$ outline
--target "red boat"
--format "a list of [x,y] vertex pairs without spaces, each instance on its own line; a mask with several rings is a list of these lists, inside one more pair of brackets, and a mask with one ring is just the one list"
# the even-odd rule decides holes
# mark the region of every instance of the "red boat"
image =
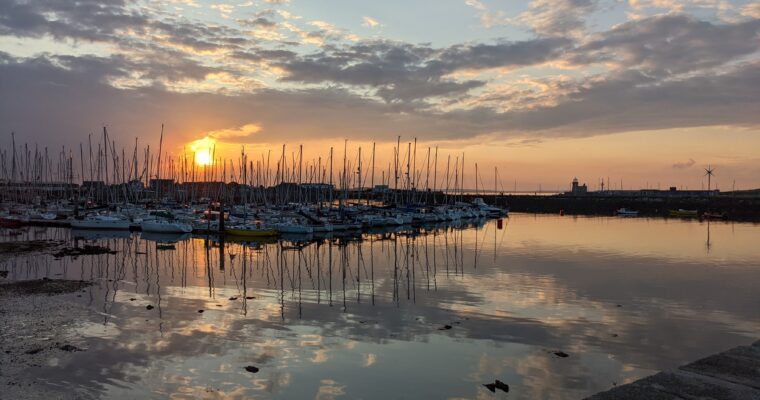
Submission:
[[0,227],[5,228],[12,228],[14,229],[23,226],[24,222],[21,220],[17,218],[9,217],[0,217]]

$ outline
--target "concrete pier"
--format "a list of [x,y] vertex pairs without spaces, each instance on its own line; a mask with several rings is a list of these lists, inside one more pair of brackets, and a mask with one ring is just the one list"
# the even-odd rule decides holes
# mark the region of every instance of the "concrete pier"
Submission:
[[670,371],[665,371],[613,389],[590,396],[587,400],[631,400],[635,399],[668,400],[691,400],[696,399],[729,400],[760,400],[760,340],[749,346],[740,346],[718,354],[707,357]]

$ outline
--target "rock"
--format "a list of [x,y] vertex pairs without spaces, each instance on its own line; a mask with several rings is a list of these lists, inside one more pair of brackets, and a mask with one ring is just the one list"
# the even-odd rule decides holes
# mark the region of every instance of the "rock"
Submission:
[[154,309],[154,306],[150,305],[147,305],[146,308],[147,310],[151,310]]
[[138,299],[134,298],[130,298],[129,301],[135,301]]
[[9,272],[7,271],[0,271],[0,277],[5,278],[7,277]]
[[495,388],[501,390],[505,392],[509,392],[509,385],[499,380],[495,380]]
[[568,357],[570,356],[566,353],[562,351],[556,351],[552,353],[557,357],[564,358]]
[[200,309],[196,312],[201,313],[205,312],[204,311],[203,309]]
[[247,296],[246,299],[249,300],[255,299],[255,297],[253,296]]
[[249,366],[251,365],[245,367],[246,372],[255,373],[259,372],[259,368],[258,368],[254,366]]
[[230,301],[234,301],[238,299],[238,297],[234,296],[229,298]]
[[497,379],[494,383],[483,384],[483,386],[493,393],[495,393],[496,389],[498,389],[504,392],[509,392],[509,385]]
[[450,325],[445,325],[442,327],[438,329],[441,330],[448,330],[452,329],[452,326]]
[[25,354],[27,354],[31,355],[36,354],[42,351],[44,349],[40,348],[34,348],[36,349],[31,349],[26,351]]
[[83,350],[75,346],[68,344],[67,344],[60,347],[58,348],[61,350],[69,352],[83,351]]
[[57,252],[52,255],[55,257],[60,258],[66,256],[76,257],[82,255],[112,254],[118,253],[108,248],[95,245],[85,245],[82,247],[64,248]]

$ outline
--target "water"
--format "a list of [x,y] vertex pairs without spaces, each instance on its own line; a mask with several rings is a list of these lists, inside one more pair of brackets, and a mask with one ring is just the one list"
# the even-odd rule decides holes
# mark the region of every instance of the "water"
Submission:
[[[77,334],[84,335],[86,351],[72,353],[69,361],[29,370],[46,385],[95,397],[174,398],[493,398],[482,385],[498,379],[510,384],[510,399],[575,399],[757,339],[760,328],[760,225],[651,219],[594,218],[514,214],[500,231],[495,221],[454,228],[432,227],[413,234],[387,232],[363,235],[362,240],[335,239],[309,243],[224,243],[197,237],[183,237],[170,249],[158,250],[154,240],[167,241],[166,237],[141,238],[140,234],[84,234],[119,253],[55,260],[51,256],[23,257],[4,262],[10,279],[55,278],[96,280],[96,284],[78,299],[96,312],[92,320],[79,323]],[[71,230],[31,228],[24,236],[10,239],[55,238],[73,240]],[[256,375],[243,370],[249,364],[261,369]],[[555,351],[567,352],[567,359],[556,356]]]

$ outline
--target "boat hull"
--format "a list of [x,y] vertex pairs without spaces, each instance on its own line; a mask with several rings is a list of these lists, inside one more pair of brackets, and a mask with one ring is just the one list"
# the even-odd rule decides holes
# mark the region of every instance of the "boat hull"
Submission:
[[226,234],[239,237],[274,237],[279,235],[278,231],[271,229],[244,229],[228,228],[224,230]]
[[128,230],[130,227],[130,222],[126,220],[113,221],[93,220],[72,220],[70,223],[71,227],[77,229],[92,229],[115,230]]
[[192,232],[192,227],[190,224],[178,223],[161,223],[150,221],[144,221],[140,224],[142,231],[146,232],[167,233],[188,233]]

